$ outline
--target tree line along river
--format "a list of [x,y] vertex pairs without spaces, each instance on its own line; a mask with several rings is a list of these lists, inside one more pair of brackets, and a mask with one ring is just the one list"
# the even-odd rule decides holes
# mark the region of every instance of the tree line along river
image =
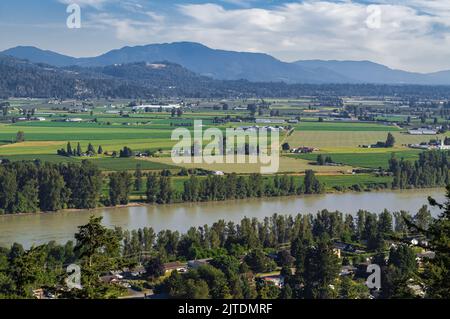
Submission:
[[[111,227],[118,226],[130,230],[146,227],[152,227],[157,232],[164,229],[177,230],[183,233],[193,226],[210,225],[221,218],[227,221],[239,221],[244,217],[254,217],[262,219],[275,213],[282,214],[315,213],[320,210],[325,209],[332,211],[338,210],[344,213],[354,214],[360,209],[378,213],[385,209],[393,212],[403,210],[408,211],[415,214],[422,205],[427,204],[427,197],[431,196],[440,201],[445,199],[445,189],[416,189],[418,190],[388,191],[297,196],[285,197],[249,199],[219,202],[189,203],[166,205],[151,205],[116,208],[102,208],[93,210],[65,211],[54,213],[47,213],[20,215],[6,215],[0,216],[0,246],[9,246],[16,241],[26,248],[53,240],[59,243],[64,243],[69,240],[73,240],[73,234],[77,231],[77,227],[87,223],[91,215],[102,216],[104,225]],[[435,208],[430,208],[434,216],[439,212]]]

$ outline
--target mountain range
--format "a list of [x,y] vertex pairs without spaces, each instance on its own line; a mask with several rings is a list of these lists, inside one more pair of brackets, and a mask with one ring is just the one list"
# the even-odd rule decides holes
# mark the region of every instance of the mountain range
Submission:
[[432,73],[416,73],[392,69],[383,65],[368,61],[304,60],[289,63],[281,61],[267,54],[261,53],[239,52],[212,49],[198,43],[188,42],[174,42],[176,43],[153,44],[141,46],[127,47],[110,51],[95,57],[76,58],[60,54],[55,52],[27,46],[19,46],[0,52],[0,54],[6,55],[36,63],[43,63],[58,67],[67,67],[71,66],[88,68],[103,67],[114,65],[135,63],[139,62],[152,63],[159,61],[165,61],[180,65],[188,70],[200,75],[219,80],[246,80],[254,82],[284,82],[289,84],[298,83],[321,84],[326,83],[345,84],[409,84],[432,85],[450,85],[450,70]]
[[78,99],[109,98],[144,99],[149,101],[163,97],[176,98],[253,98],[265,97],[270,98],[279,98],[307,96],[315,96],[319,99],[325,99],[331,104],[336,96],[402,96],[406,98],[450,98],[450,91],[447,86],[403,85],[363,84],[308,84],[304,83],[294,84],[289,84],[282,82],[251,82],[247,80],[220,80],[198,74],[178,64],[166,61],[149,63],[141,62],[86,67],[74,65],[60,67],[42,63],[35,63],[22,59],[0,54],[0,99],[7,99],[11,97],[32,98],[74,98]]

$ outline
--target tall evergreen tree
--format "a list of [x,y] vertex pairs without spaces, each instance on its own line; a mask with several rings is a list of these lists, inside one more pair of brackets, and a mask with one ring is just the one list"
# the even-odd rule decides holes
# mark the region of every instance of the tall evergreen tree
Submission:
[[125,171],[121,172],[112,173],[109,177],[109,199],[112,206],[120,205],[124,205],[128,204],[129,200],[129,196],[133,185],[132,179],[132,175]]
[[65,208],[67,202],[70,195],[70,190],[66,188],[63,176],[59,172],[58,170],[50,165],[45,165],[42,169],[40,173],[39,180],[39,197],[40,209],[43,211],[56,211]]
[[315,175],[314,171],[310,170],[306,170],[303,185],[303,190],[305,194],[315,194],[322,193],[324,190],[324,185],[319,181]]
[[339,258],[335,253],[331,244],[324,239],[318,242],[316,246],[312,246],[308,248],[306,255],[305,270],[304,274],[305,282],[305,290],[304,288],[305,298],[314,299],[331,299],[336,298],[338,293],[337,288],[337,280],[340,272],[341,266]]
[[170,177],[166,176],[160,176],[159,181],[159,195],[157,199],[157,203],[162,204],[171,203],[172,199],[172,195],[171,181]]
[[385,143],[385,147],[389,147],[389,148],[394,146],[395,144],[395,138],[392,134],[392,133],[389,132],[387,136],[387,138]]
[[24,142],[25,140],[25,133],[22,131],[18,131],[16,135],[16,143]]
[[95,154],[95,150],[92,144],[90,143],[89,142],[86,153],[91,155]]
[[139,191],[142,189],[143,180],[142,182],[143,175],[141,167],[141,164],[137,164],[136,167],[136,169],[134,175],[134,190]]
[[101,171],[96,165],[89,161],[83,159],[81,165],[70,163],[62,169],[62,173],[66,186],[70,191],[70,198],[68,204],[69,207],[74,208],[86,208],[84,209],[94,208],[98,206],[100,198],[103,181],[103,177]]
[[428,243],[428,249],[435,253],[435,257],[431,259],[425,259],[424,264],[424,270],[421,274],[425,289],[426,298],[448,298],[450,295],[450,234],[450,186],[447,186],[446,201],[444,204],[439,203],[434,199],[429,196],[429,202],[431,206],[440,208],[442,210],[437,219],[429,225],[428,229],[424,229],[410,220],[405,218],[405,221],[412,230],[426,236]]
[[91,216],[88,224],[79,227],[79,231],[75,235],[76,242],[75,251],[81,260],[82,266],[81,280],[82,290],[74,289],[70,291],[68,297],[72,297],[86,299],[95,299],[109,297],[117,297],[118,293],[113,286],[103,283],[100,278],[101,274],[110,270],[117,268],[120,263],[120,237],[118,233],[101,225],[102,217],[97,217]]
[[0,209],[4,212],[9,212],[7,213],[13,212],[13,209],[15,202],[18,187],[15,172],[0,167]]
[[158,199],[159,193],[159,180],[156,174],[152,173],[148,175],[146,189],[146,194],[147,202],[150,203],[156,203]]
[[70,141],[69,143],[68,141],[66,151],[67,152],[67,156],[72,156],[74,155],[73,152],[71,145]]

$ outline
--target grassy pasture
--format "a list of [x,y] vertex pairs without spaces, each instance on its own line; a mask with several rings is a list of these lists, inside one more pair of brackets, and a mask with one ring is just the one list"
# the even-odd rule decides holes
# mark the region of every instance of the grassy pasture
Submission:
[[[333,152],[346,153],[355,151],[364,153],[377,152],[392,152],[392,149],[363,149],[358,147],[358,145],[367,144],[373,144],[379,141],[385,141],[387,136],[387,132],[367,131],[356,131],[352,132],[348,131],[337,131],[333,132],[325,131],[296,131],[286,139],[291,147],[305,146],[316,147],[326,152]],[[409,135],[402,132],[392,132],[396,140],[396,147],[393,149],[405,149],[406,147],[401,145],[415,143],[426,142],[435,138],[440,138],[443,136],[421,136]]]
[[107,171],[135,170],[137,164],[140,164],[142,170],[152,170],[173,169],[177,169],[177,166],[150,161],[143,161],[131,158],[112,158],[108,157],[90,158],[67,157],[55,155],[47,155],[17,155],[1,156],[2,159],[8,159],[12,161],[28,161],[41,160],[42,162],[59,163],[67,163],[71,162],[76,163],[80,163],[83,159],[87,159],[92,162],[98,165],[100,169]]
[[[262,167],[270,166],[267,164],[262,164],[258,161],[257,163],[249,163],[249,156],[245,156],[246,163],[214,163],[210,164],[205,162],[199,163],[187,163],[173,164],[172,157],[166,157],[146,159],[142,159],[142,161],[150,160],[154,162],[171,165],[175,165],[187,168],[201,168],[211,170],[222,171],[226,173],[231,173],[233,172],[241,174],[259,173],[261,168]],[[285,156],[281,156],[280,159],[278,172],[295,173],[303,173],[306,169],[311,169],[319,173],[326,174],[341,174],[352,170],[350,166],[342,166],[336,167],[311,165],[307,160],[291,158]]]
[[[406,160],[414,160],[418,159],[418,155],[421,151],[412,150],[410,151],[393,152],[377,153],[360,153],[356,155],[353,153],[327,153],[323,155],[330,156],[335,162],[349,165],[354,167],[373,168],[379,168],[377,167],[388,168],[388,161],[391,157],[394,152],[397,158],[403,158]],[[303,159],[311,161],[316,161],[318,154],[314,153],[315,154],[302,154],[288,155],[296,158]]]
[[300,122],[294,125],[295,129],[301,131],[339,131],[343,132],[352,131],[358,132],[363,131],[376,131],[385,132],[392,131],[401,131],[398,127],[379,124],[365,123],[353,123],[331,122]]
[[324,176],[319,176],[319,180],[325,184],[327,190],[329,190],[335,186],[346,187],[350,187],[356,184],[363,185],[361,186],[366,186],[371,184],[375,184],[388,183],[392,182],[392,177],[387,176],[381,177],[377,177],[372,175],[366,174],[359,174],[357,175],[346,175]]
[[97,140],[131,139],[155,138],[170,138],[171,134],[170,130],[146,129],[122,127],[87,127],[67,126],[63,127],[53,126],[28,126],[6,125],[0,125],[0,140],[8,142],[15,139],[16,134],[19,130],[25,132],[25,139],[28,141],[66,141]]
[[[100,144],[104,151],[112,152],[113,150],[118,151],[125,146],[129,147],[133,150],[145,150],[149,149],[156,150],[160,148],[164,150],[169,150],[173,146],[174,142],[169,139],[154,139],[150,138],[146,139],[125,139],[122,136],[122,139],[112,140],[69,140],[74,148],[77,146],[77,142],[80,141],[80,144],[83,150],[86,150],[89,142],[97,149]],[[9,144],[0,146],[0,156],[5,155],[46,154],[52,155],[56,153],[58,149],[65,148],[67,143],[65,139],[61,141],[49,141],[45,142],[37,141]]]

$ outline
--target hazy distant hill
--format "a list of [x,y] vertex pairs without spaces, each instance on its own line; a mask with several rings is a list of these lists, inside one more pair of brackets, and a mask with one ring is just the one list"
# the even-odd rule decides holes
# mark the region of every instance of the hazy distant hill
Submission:
[[232,80],[245,79],[251,81],[265,82],[310,83],[342,82],[341,76],[336,74],[325,74],[280,61],[267,54],[229,51],[211,49],[201,44],[188,42],[179,42],[167,44],[154,44],[143,46],[127,47],[109,52],[98,57],[80,60],[78,65],[109,65],[117,63],[129,63],[141,61],[151,62],[156,61],[168,61],[179,64],[194,72],[217,79]]
[[445,71],[428,74],[415,73],[391,69],[383,65],[367,61],[340,61],[308,60],[291,63],[283,62],[269,55],[261,53],[238,52],[212,49],[198,43],[186,42],[177,42],[175,43],[153,44],[141,46],[127,47],[110,51],[97,57],[75,58],[33,47],[20,46],[1,52],[4,54],[38,63],[44,63],[55,66],[71,66],[94,67],[141,62],[167,61],[178,64],[197,74],[223,80],[236,80],[243,79],[255,82],[316,83],[362,83],[395,84],[450,85],[450,71]]
[[[304,61],[298,61],[294,64],[311,69],[318,68],[327,69],[340,74],[354,82],[365,83],[407,84],[437,84],[435,83],[431,83],[431,78],[425,74],[415,73],[391,69],[383,65],[367,61],[338,61],[332,60],[328,61],[318,60],[306,60]],[[450,76],[446,77],[441,77],[442,84],[450,84]]]
[[[288,84],[281,82],[252,82],[245,80],[219,80],[200,75],[185,68],[180,65],[169,62],[142,62],[92,67],[71,66],[67,67],[58,67],[40,63],[35,63],[0,54],[0,99],[13,97],[50,98],[129,98],[152,99],[156,97],[203,98],[256,98],[267,97],[278,98],[306,96],[321,96],[325,97],[358,95],[363,96],[384,96],[401,95],[411,97],[450,98],[450,90],[445,86],[438,87],[434,86],[357,84]],[[444,74],[436,74],[436,78]]]
[[188,69],[199,74],[211,77],[216,79],[233,80],[245,79],[250,81],[265,82],[310,83],[339,83],[348,82],[343,76],[330,71],[316,70],[309,70],[293,64],[280,61],[267,54],[229,51],[211,49],[201,44],[189,42],[180,42],[167,44],[152,44],[143,46],[127,47],[110,51],[97,57],[87,58],[74,58],[32,47],[20,47],[9,49],[2,53],[20,58],[28,59],[33,62],[40,62],[58,66],[67,66],[71,65],[84,66],[103,66],[116,64],[140,62],[168,61],[179,64]]
[[64,55],[47,50],[42,50],[38,48],[30,46],[19,46],[0,52],[4,55],[7,55],[15,57],[19,59],[25,59],[35,63],[42,63],[55,66],[66,66],[73,65],[77,63],[77,59],[69,56]]

